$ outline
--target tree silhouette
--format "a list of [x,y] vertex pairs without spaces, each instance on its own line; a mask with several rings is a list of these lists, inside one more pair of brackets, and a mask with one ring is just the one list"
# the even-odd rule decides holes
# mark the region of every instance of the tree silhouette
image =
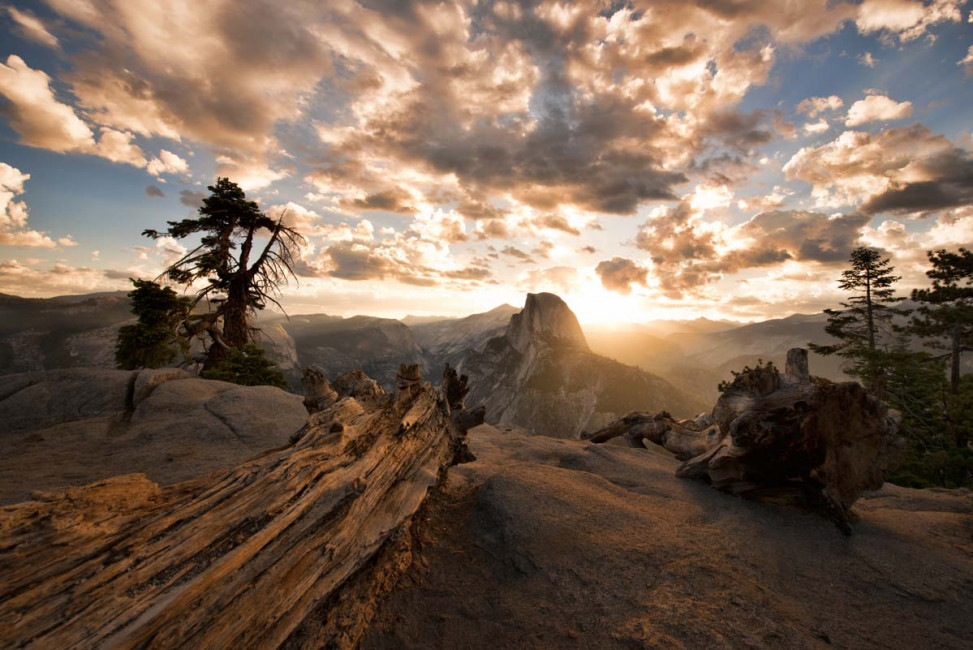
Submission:
[[808,344],[810,349],[822,355],[836,355],[852,360],[852,366],[848,373],[859,378],[871,393],[881,398],[885,397],[885,351],[881,346],[884,335],[893,333],[892,321],[894,316],[907,314],[906,310],[896,308],[892,305],[904,299],[895,296],[893,286],[900,278],[892,274],[894,270],[888,259],[883,259],[879,251],[866,247],[858,247],[852,251],[850,258],[851,268],[842,273],[839,288],[854,293],[848,301],[841,303],[842,310],[825,309],[829,317],[825,332],[841,342],[831,345]]
[[959,392],[961,353],[973,351],[973,252],[961,247],[957,253],[942,250],[926,252],[933,267],[925,273],[932,281],[932,288],[912,291],[912,299],[922,304],[911,321],[910,330],[919,337],[931,340],[930,346],[950,351],[945,356],[950,357],[950,387],[953,395]]
[[[294,276],[293,267],[298,249],[306,241],[300,233],[282,223],[282,218],[275,220],[262,213],[256,203],[247,199],[243,190],[227,178],[218,178],[216,184],[207,188],[211,193],[203,202],[197,218],[169,222],[167,231],[145,230],[142,234],[155,239],[165,236],[181,239],[194,235],[201,235],[200,243],[167,269],[164,275],[174,282],[187,285],[205,281],[191,302],[193,308],[205,299],[217,307],[196,325],[193,333],[206,332],[212,340],[204,365],[204,370],[215,366],[225,359],[231,349],[239,349],[252,340],[251,316],[271,303],[278,305],[281,286]],[[255,239],[267,236],[267,240],[254,259]]]
[[189,317],[191,310],[191,302],[189,298],[178,296],[170,287],[163,287],[152,281],[133,279],[134,289],[128,293],[133,312],[139,319],[137,323],[120,328],[116,344],[115,356],[117,366],[122,369],[131,370],[143,368],[155,368],[168,365],[174,361],[180,351],[187,357],[189,346],[182,327]]

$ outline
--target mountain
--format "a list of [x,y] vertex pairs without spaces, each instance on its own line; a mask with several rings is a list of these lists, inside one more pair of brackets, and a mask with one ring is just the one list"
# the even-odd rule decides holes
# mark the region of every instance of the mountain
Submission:
[[411,325],[416,341],[425,351],[432,369],[441,369],[446,362],[455,367],[468,351],[480,349],[489,340],[503,333],[509,323],[511,317],[519,311],[516,307],[504,304],[489,311],[457,319],[448,319]]
[[442,321],[456,320],[457,319],[446,316],[427,316],[407,315],[399,320],[411,328],[417,325],[432,323]]
[[59,368],[84,367],[113,367],[115,341],[119,326],[134,320],[125,293],[115,293],[45,299],[28,299],[0,293],[0,374]]
[[[299,367],[313,366],[320,370],[331,380],[350,370],[360,369],[387,388],[392,388],[401,363],[418,363],[424,376],[429,374],[429,366],[422,348],[418,345],[411,329],[398,320],[363,316],[344,317],[319,314],[312,314],[273,319],[260,324],[266,330],[268,325],[278,326],[293,342],[295,358]],[[272,357],[277,361],[280,355],[290,355],[285,337],[279,335],[275,340],[279,349]]]
[[473,349],[466,353],[458,364],[459,371],[469,376],[471,391],[467,398],[468,406],[485,406],[487,420],[492,423],[522,427],[533,433],[566,438],[577,438],[583,430],[600,427],[632,410],[669,410],[681,416],[689,416],[709,406],[682,393],[663,379],[591,352],[575,314],[558,296],[546,293],[528,295],[523,310],[511,316],[503,334],[489,339],[481,349]]
[[[772,361],[782,369],[788,349],[807,346],[807,342],[830,343],[835,340],[823,332],[828,315],[822,314],[797,314],[783,318],[742,325],[731,322],[700,319],[689,321],[657,321],[646,324],[588,329],[588,336],[592,349],[619,361],[637,366],[648,372],[663,376],[676,387],[710,404],[719,396],[717,387],[720,382],[732,378],[732,371],[756,364],[758,360]],[[810,356],[816,375],[835,380],[848,380],[842,371],[843,358],[833,356],[823,357],[812,352]]]

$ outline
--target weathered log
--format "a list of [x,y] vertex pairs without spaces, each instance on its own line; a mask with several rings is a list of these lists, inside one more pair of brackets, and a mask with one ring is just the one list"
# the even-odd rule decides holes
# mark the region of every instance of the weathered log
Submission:
[[302,381],[302,391],[304,395],[304,403],[309,413],[313,414],[321,411],[338,401],[339,395],[331,386],[324,374],[317,369],[308,367],[303,370]]
[[[141,648],[145,647],[272,648],[285,644],[307,647],[353,647],[373,609],[362,605],[361,589],[387,589],[391,575],[401,568],[397,548],[408,543],[410,522],[441,474],[462,453],[462,436],[450,422],[450,410],[442,391],[422,386],[410,400],[379,400],[373,388],[357,376],[349,385],[363,389],[370,399],[345,398],[311,417],[311,430],[295,445],[270,452],[240,466],[161,489],[142,475],[122,476],[0,509],[0,639],[9,646]],[[357,590],[352,602],[341,598],[343,586]]]
[[412,399],[421,389],[421,374],[418,364],[402,364],[396,378],[394,401],[399,402]]
[[469,392],[468,379],[467,375],[458,376],[458,372],[447,363],[444,370],[442,386],[446,397],[447,402],[452,409],[461,409],[465,407],[465,397]]
[[844,532],[850,532],[846,517],[852,505],[865,491],[878,489],[899,460],[899,442],[895,437],[897,422],[880,401],[868,395],[861,385],[853,382],[837,383],[810,377],[807,373],[806,356],[792,350],[788,355],[787,374],[781,375],[772,367],[760,367],[741,374],[724,391],[713,410],[717,425],[724,434],[718,444],[705,453],[684,463],[676,472],[677,477],[706,478],[714,487],[736,494],[758,498],[771,498],[798,493],[817,501],[827,509]]
[[846,519],[851,506],[863,492],[879,488],[899,459],[899,442],[895,438],[897,423],[881,402],[869,396],[859,384],[851,382],[838,384],[809,377],[806,350],[795,349],[788,352],[785,375],[768,363],[742,373],[725,389],[710,416],[676,422],[666,413],[632,413],[588,437],[593,442],[603,442],[623,434],[632,446],[641,446],[644,439],[663,446],[685,462],[675,471],[679,477],[706,479],[716,488],[750,498],[781,500],[798,499],[825,508],[845,532],[850,532]]
[[381,402],[388,398],[388,392],[361,370],[352,370],[341,375],[332,383],[332,387],[340,397],[351,397],[362,403],[371,404]]
[[638,448],[644,447],[644,440],[659,445],[670,451],[680,460],[687,460],[705,452],[718,442],[719,432],[715,426],[710,426],[701,430],[694,428],[693,421],[675,422],[666,411],[657,413],[633,412],[592,434],[583,436],[594,443],[602,443],[619,436],[624,436],[630,446]]

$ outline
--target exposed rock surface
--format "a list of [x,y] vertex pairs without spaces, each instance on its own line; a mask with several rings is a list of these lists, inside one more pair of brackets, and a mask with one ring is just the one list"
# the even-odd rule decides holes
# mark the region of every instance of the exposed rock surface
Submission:
[[509,324],[511,316],[519,312],[518,308],[505,304],[483,313],[475,314],[459,319],[440,319],[427,323],[411,321],[407,323],[414,333],[416,341],[423,349],[430,360],[431,366],[437,368],[447,364],[454,366],[471,350],[481,350],[488,340],[504,333]]
[[[441,393],[426,386],[396,402],[388,399],[369,405],[347,397],[314,416],[311,430],[294,445],[271,451],[243,465],[162,489],[141,475],[121,476],[0,509],[0,636],[4,645],[61,648],[115,647],[272,648],[353,647],[370,619],[377,599],[387,593],[408,561],[414,535],[413,518],[446,467],[463,453],[462,433],[450,424],[450,410]],[[156,394],[169,388],[188,389],[194,380],[165,381],[137,409],[153,403]]]
[[153,480],[167,485],[241,462],[268,449],[282,446],[307,423],[307,412],[300,397],[270,386],[248,387],[202,379],[176,369],[132,371],[87,369],[70,369],[0,376],[0,504],[26,499],[31,491],[63,488],[130,472],[144,472]]
[[468,442],[477,461],[450,468],[444,495],[435,501],[421,529],[422,551],[411,572],[382,607],[361,647],[370,650],[390,648],[762,648],[966,648],[973,633],[973,497],[969,491],[913,490],[888,486],[857,501],[856,536],[845,538],[826,520],[794,508],[753,503],[711,489],[700,482],[675,480],[676,459],[640,450],[543,437],[502,434],[488,426],[471,430]]
[[471,350],[458,365],[458,370],[469,376],[471,389],[467,399],[468,406],[485,406],[487,421],[502,426],[520,426],[535,433],[558,437],[577,438],[583,429],[600,427],[627,412],[637,409],[666,408],[686,415],[701,409],[702,405],[687,397],[662,379],[593,353],[589,350],[576,317],[562,300],[552,294],[528,294],[524,309],[512,317],[503,335],[491,339],[482,350]]
[[506,337],[511,347],[524,355],[531,349],[546,344],[568,347],[577,347],[588,351],[587,342],[576,317],[560,297],[549,293],[528,294],[523,310],[511,316],[506,332]]

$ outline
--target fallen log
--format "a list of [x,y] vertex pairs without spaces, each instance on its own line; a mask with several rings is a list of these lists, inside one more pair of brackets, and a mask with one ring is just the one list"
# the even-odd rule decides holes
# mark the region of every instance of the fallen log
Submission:
[[[341,389],[358,388],[368,399],[344,398],[312,416],[309,431],[293,446],[269,452],[237,467],[160,489],[143,475],[120,476],[0,509],[0,639],[10,646],[93,648],[193,647],[206,648],[353,647],[372,613],[361,591],[386,589],[402,567],[412,519],[447,467],[468,453],[443,392],[428,385],[411,388],[397,400],[381,395],[359,375],[341,383]],[[345,586],[357,596],[342,599]]]
[[705,479],[718,489],[749,498],[765,500],[795,500],[825,509],[843,531],[849,534],[848,514],[852,505],[865,491],[878,489],[900,458],[900,441],[896,440],[897,418],[855,382],[836,383],[809,376],[806,350],[789,350],[784,374],[769,364],[746,370],[725,387],[711,414],[714,426],[703,428],[710,418],[676,422],[666,414],[633,413],[590,436],[591,442],[601,442],[622,434],[631,441],[649,440],[672,451],[684,463],[675,470],[678,477]]
[[645,441],[661,446],[673,453],[679,460],[687,460],[707,451],[718,442],[719,432],[718,427],[694,428],[691,422],[675,422],[666,411],[656,413],[644,412],[633,412],[592,434],[583,434],[582,437],[594,443],[602,443],[622,435],[632,447],[640,448],[645,446]]

